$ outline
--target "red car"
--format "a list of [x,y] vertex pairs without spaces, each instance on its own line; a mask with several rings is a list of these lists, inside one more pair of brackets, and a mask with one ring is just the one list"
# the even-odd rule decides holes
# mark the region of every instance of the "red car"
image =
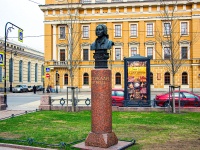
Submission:
[[[182,90],[180,90],[180,106],[184,106],[199,107],[200,105],[200,96],[191,92]],[[169,95],[169,91],[168,93],[157,95],[156,94],[155,101],[157,105],[157,106],[166,107],[169,105]],[[179,91],[175,91],[174,96],[175,94],[175,106],[178,106],[179,102],[178,99],[179,101]],[[170,105],[172,105],[172,93],[170,93],[171,94],[170,97]]]
[[122,107],[123,106],[124,96],[124,89],[122,89],[118,88],[120,89],[115,88],[117,89],[112,89],[112,106],[118,106]]

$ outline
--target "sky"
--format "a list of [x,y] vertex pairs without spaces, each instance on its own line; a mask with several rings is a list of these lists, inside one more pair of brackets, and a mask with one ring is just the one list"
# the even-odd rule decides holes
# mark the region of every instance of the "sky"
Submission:
[[[0,38],[5,37],[5,27],[7,22],[10,22],[23,29],[23,45],[25,45],[32,48],[38,50],[36,51],[44,52],[44,22],[43,24],[44,19],[44,15],[42,11],[40,9],[38,5],[44,5],[45,1],[46,0],[0,0]],[[8,32],[8,40],[13,40],[18,43],[18,28],[14,27],[15,28],[10,31],[12,32]],[[7,24],[7,28],[12,27],[12,25],[11,24]]]

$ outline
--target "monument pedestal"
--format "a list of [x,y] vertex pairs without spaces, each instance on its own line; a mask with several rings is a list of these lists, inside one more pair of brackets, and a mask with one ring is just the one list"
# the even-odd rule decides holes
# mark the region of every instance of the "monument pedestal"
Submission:
[[118,140],[114,132],[112,132],[112,99],[111,95],[112,87],[111,83],[112,81],[111,74],[111,70],[107,69],[96,69],[91,71],[92,82],[91,83],[91,101],[92,99],[91,105],[92,121],[91,126],[92,130],[91,132],[86,139],[85,144],[87,146],[92,146],[104,148],[107,148],[118,143]]

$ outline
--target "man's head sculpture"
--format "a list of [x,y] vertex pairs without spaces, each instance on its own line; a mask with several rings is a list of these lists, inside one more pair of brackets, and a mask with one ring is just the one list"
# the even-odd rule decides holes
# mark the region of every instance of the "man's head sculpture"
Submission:
[[111,49],[111,47],[115,44],[107,38],[110,36],[107,34],[107,29],[106,25],[100,24],[98,26],[97,24],[96,31],[96,36],[98,36],[95,41],[95,42],[91,44],[91,48],[89,49],[94,50],[106,50]]
[[106,25],[100,24],[98,26],[97,24],[96,30],[96,34],[97,38],[96,38],[95,42],[92,43],[90,48],[91,50],[95,50],[95,52],[93,56],[93,57],[95,60],[95,68],[108,68],[107,63],[108,58],[109,60],[109,52],[108,54],[107,50],[110,50],[114,44],[113,42],[108,39],[109,35],[107,33],[107,29]]
[[104,37],[109,38],[108,34],[107,33],[107,26],[106,26],[103,24],[99,24],[98,26],[97,24],[96,31],[96,36],[98,36],[99,38],[98,31],[99,30],[103,30],[103,35],[101,36],[106,36]]

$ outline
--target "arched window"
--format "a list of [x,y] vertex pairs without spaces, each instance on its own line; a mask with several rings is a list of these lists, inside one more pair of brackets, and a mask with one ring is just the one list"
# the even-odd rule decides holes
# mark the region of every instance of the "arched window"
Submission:
[[13,82],[13,58],[10,58],[9,61],[9,82]]
[[31,62],[28,62],[28,82],[31,82]]
[[121,84],[121,74],[119,72],[115,74],[115,84]]
[[64,84],[67,85],[68,85],[68,74],[65,74],[64,77]]
[[165,85],[166,84],[170,84],[170,73],[168,72],[166,72],[164,76]]
[[0,65],[0,82],[2,82],[2,67]]
[[44,76],[43,78],[44,74],[44,66],[42,64],[41,69],[41,81],[44,82]]
[[83,84],[85,85],[89,85],[89,74],[88,73],[84,73],[83,78]]
[[150,72],[150,84],[154,85],[153,84],[153,74],[154,73]]
[[187,72],[183,72],[182,75],[182,85],[187,85],[188,83],[188,76]]
[[35,82],[39,81],[38,80],[37,76],[38,78],[38,64],[36,62],[35,67]]
[[23,80],[23,61],[21,59],[19,62],[19,82],[22,82]]

